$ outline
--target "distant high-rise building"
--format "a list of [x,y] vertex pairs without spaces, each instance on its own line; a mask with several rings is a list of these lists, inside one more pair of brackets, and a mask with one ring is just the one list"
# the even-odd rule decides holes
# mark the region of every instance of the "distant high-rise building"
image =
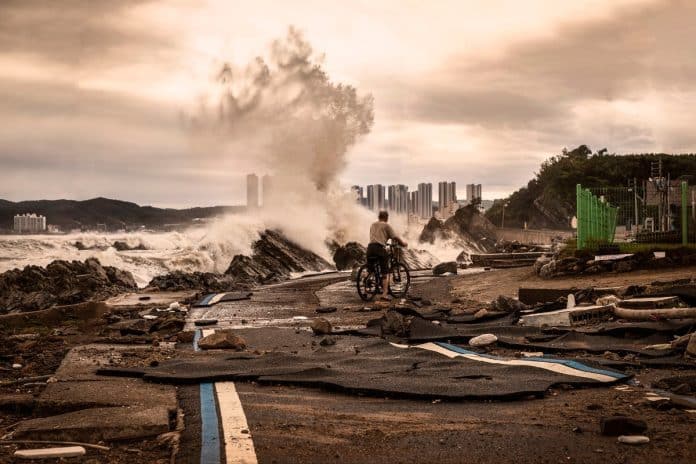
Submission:
[[425,219],[429,219],[433,216],[432,193],[432,183],[419,183],[418,186],[418,212],[421,218]]
[[385,194],[385,187],[380,184],[367,185],[367,205],[370,210],[377,211],[381,210],[386,209]]
[[255,174],[247,174],[247,210],[257,209],[259,206],[259,177]]
[[418,198],[419,193],[418,191],[414,191],[410,193],[410,202],[409,213],[417,216],[420,217],[420,209],[419,196]]
[[364,199],[363,189],[364,188],[358,185],[354,185],[351,187],[351,191],[355,199],[356,203],[361,204],[361,206],[364,202],[363,197]]
[[409,203],[408,186],[401,184],[396,185],[390,185],[387,190],[388,194],[387,207],[389,211],[399,214],[407,214],[409,209]]
[[388,195],[387,202],[387,209],[390,211],[396,211],[396,185],[389,185],[387,188]]
[[14,216],[13,227],[14,231],[20,233],[35,233],[44,232],[46,229],[46,217],[41,215],[32,214],[26,213],[28,214],[16,215]]
[[396,186],[396,210],[397,214],[408,214],[409,193],[406,185],[400,184]]
[[482,199],[482,184],[466,184],[466,199],[468,203],[472,202],[476,199]]
[[438,187],[438,209],[441,219],[447,219],[453,214],[452,211],[456,211],[457,200],[456,193],[456,182],[439,182]]
[[273,177],[267,174],[262,177],[261,182],[261,193],[262,203],[264,207],[271,205],[273,194],[274,194],[273,189]]

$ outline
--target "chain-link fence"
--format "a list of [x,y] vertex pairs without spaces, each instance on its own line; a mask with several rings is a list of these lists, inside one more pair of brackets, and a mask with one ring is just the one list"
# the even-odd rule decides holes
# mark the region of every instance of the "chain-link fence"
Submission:
[[668,181],[662,178],[641,182],[631,182],[627,187],[603,187],[587,189],[601,200],[617,208],[616,233],[615,240],[646,243],[696,244],[696,187],[680,180]]
[[576,188],[577,232],[577,248],[581,249],[598,246],[611,244],[614,240],[617,221],[618,208],[608,203],[605,199],[593,194],[589,189],[583,189],[579,183]]

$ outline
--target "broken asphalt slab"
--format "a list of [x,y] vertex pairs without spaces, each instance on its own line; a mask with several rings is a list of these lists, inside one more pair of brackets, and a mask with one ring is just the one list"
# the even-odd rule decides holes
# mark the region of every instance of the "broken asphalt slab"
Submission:
[[[196,383],[229,380],[317,387],[349,393],[406,398],[463,400],[468,399],[512,399],[533,395],[540,396],[552,386],[560,383],[579,386],[594,386],[618,382],[630,378],[624,374],[571,361],[540,359],[521,360],[490,357],[447,344],[426,344],[417,349],[394,345],[385,341],[345,336],[338,338],[335,346],[310,348],[313,338],[309,333],[294,334],[305,340],[304,346],[257,355],[242,352],[237,355],[188,353],[177,359],[166,361],[155,367],[123,369],[119,368],[102,368],[97,373],[104,375],[143,377],[146,381],[176,384]],[[262,332],[268,329],[250,329],[243,332],[246,339],[253,340],[252,332]],[[251,347],[262,348],[250,341]]]
[[76,441],[94,443],[102,441],[125,440],[154,436],[170,431],[170,414],[168,409],[163,407],[145,408],[139,406],[129,407],[91,408],[48,417],[32,419],[19,423],[12,434],[15,439],[49,440],[64,441]]
[[34,402],[34,412],[41,414],[57,414],[52,416],[20,422],[15,430],[14,437],[35,439],[92,442],[97,441],[142,438],[169,431],[172,417],[176,415],[177,405],[176,389],[169,385],[159,385],[128,378],[109,378],[95,375],[96,369],[101,366],[108,366],[125,358],[146,356],[159,349],[151,347],[92,344],[76,347],[70,350],[53,376],[54,382],[49,382]]

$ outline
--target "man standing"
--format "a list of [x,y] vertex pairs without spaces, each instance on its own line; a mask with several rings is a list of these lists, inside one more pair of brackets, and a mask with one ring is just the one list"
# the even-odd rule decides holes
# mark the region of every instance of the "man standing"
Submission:
[[383,276],[382,283],[382,291],[381,300],[388,300],[389,276],[389,256],[386,247],[388,240],[395,241],[405,248],[409,245],[396,234],[393,229],[388,223],[389,215],[387,211],[380,211],[378,215],[378,220],[371,225],[370,230],[370,238],[366,254],[368,258],[373,257],[378,259],[381,267]]

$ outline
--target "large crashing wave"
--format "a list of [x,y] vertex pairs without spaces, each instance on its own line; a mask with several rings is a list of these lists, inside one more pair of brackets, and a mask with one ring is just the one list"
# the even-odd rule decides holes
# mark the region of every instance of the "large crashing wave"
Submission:
[[[185,271],[225,272],[235,254],[250,254],[251,245],[258,237],[258,227],[247,218],[240,217],[234,222],[226,221],[225,234],[217,234],[217,228],[192,228],[183,232],[137,233],[82,233],[63,235],[0,236],[0,272],[29,265],[45,266],[55,260],[83,260],[94,256],[104,265],[113,266],[132,273],[139,287],[144,287],[153,277],[177,270]],[[131,250],[118,251],[113,245],[117,242],[125,242]]]

